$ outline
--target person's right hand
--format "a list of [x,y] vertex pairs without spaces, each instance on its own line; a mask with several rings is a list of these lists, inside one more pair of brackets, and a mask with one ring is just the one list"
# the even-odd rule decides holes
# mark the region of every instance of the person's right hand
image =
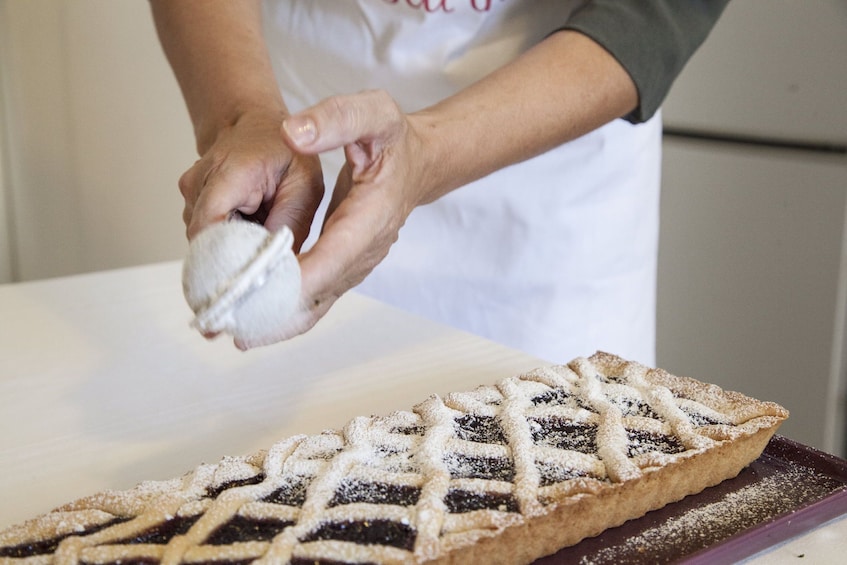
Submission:
[[274,231],[287,224],[295,236],[294,247],[297,252],[308,235],[315,213],[324,193],[323,177],[318,156],[295,154],[282,139],[279,128],[284,116],[276,112],[252,111],[243,114],[229,126],[219,130],[208,148],[201,148],[201,158],[179,179],[179,187],[185,201],[183,216],[189,240],[210,224],[225,220],[237,213]]

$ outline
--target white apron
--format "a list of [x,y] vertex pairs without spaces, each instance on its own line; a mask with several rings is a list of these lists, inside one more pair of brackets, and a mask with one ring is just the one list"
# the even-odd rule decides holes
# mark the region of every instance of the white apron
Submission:
[[[638,127],[619,120],[525,163],[509,167],[413,211],[389,255],[356,290],[399,307],[522,350],[551,362],[561,362],[602,349],[652,365],[655,357],[655,296],[657,259],[661,124],[658,117]],[[270,0],[266,2],[266,35],[285,100],[293,112],[330,95],[378,87],[387,90],[406,111],[414,111],[444,98],[505,63],[564,23],[581,1],[553,0]],[[333,186],[342,157],[339,151],[323,157],[327,188]]]

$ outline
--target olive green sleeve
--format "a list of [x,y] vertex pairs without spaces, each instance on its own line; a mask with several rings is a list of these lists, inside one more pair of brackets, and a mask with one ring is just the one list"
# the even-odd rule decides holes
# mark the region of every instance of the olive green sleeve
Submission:
[[707,37],[729,0],[592,0],[573,14],[567,24],[561,28],[579,31],[595,40],[613,55],[632,77],[639,93],[639,105],[626,119],[634,123],[646,121],[658,110],[674,81],[688,60]]

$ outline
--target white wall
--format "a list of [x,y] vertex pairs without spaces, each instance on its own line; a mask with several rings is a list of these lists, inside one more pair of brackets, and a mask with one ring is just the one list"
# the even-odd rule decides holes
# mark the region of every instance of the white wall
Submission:
[[[13,244],[11,240],[11,231],[7,225],[10,220],[10,216],[7,210],[6,199],[6,184],[3,179],[4,171],[4,167],[2,158],[0,158],[0,284],[11,282],[13,279],[13,270],[12,272],[13,259],[12,252],[13,248]],[[2,156],[3,148],[2,138],[0,141],[0,156]],[[0,118],[0,128],[3,124],[3,120]]]
[[190,125],[178,88],[157,42],[148,5],[145,1],[73,0],[2,0],[0,26],[4,49],[0,52],[6,124],[3,134],[7,157],[4,189],[14,217],[2,227],[15,246],[9,269],[17,281],[182,258],[186,246],[181,218],[182,202],[176,185],[180,174],[196,159]]
[[8,34],[3,33],[4,27],[3,23],[9,19],[6,13],[7,0],[0,0],[0,284],[11,282],[13,278],[13,256],[14,244],[12,240],[12,213],[9,205],[11,198],[9,183],[7,179],[8,169],[7,164],[7,155],[8,143],[6,142],[7,124],[5,103],[8,97],[4,95],[4,70],[9,50],[8,39]]

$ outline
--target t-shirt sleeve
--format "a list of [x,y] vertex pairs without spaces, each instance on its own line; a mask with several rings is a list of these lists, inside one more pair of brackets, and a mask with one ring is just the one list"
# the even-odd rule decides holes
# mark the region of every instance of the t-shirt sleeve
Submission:
[[639,106],[625,119],[634,123],[646,121],[658,110],[674,81],[690,57],[704,41],[718,19],[729,0],[592,0],[573,14],[567,24],[560,28],[579,31],[599,43],[619,61],[633,79],[639,95]]

